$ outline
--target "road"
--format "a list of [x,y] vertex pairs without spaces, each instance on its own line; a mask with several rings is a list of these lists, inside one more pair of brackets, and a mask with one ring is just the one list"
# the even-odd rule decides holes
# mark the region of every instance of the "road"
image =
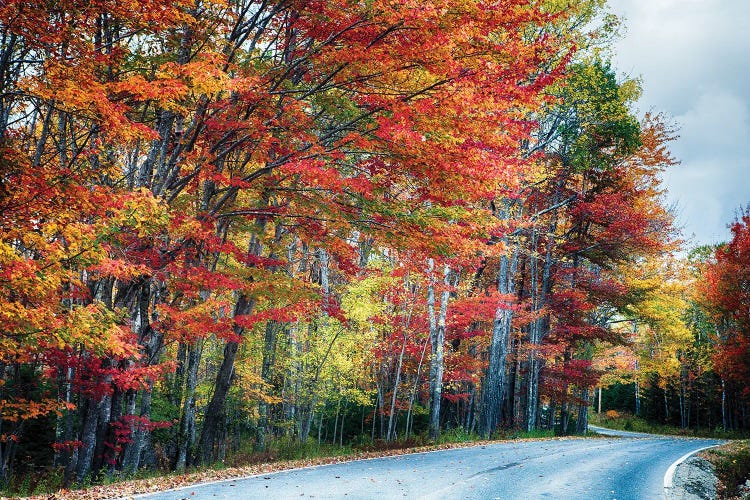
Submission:
[[152,500],[165,500],[211,498],[216,499],[287,499],[296,498],[383,499],[409,498],[432,499],[606,499],[664,499],[664,475],[671,464],[690,451],[722,443],[716,440],[679,438],[612,431],[614,436],[603,438],[507,442],[483,446],[359,461],[287,471],[202,485],[137,497]]

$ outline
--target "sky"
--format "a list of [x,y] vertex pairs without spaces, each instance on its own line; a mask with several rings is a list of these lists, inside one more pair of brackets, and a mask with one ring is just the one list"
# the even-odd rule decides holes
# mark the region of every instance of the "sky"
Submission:
[[610,10],[624,20],[623,36],[616,42],[614,63],[622,76],[641,77],[644,92],[638,104],[639,111],[665,112],[678,125],[680,137],[669,147],[681,164],[671,169],[664,179],[668,191],[667,202],[676,207],[677,221],[692,244],[713,244],[731,239],[727,224],[735,218],[737,210],[750,204],[750,0],[609,0]]

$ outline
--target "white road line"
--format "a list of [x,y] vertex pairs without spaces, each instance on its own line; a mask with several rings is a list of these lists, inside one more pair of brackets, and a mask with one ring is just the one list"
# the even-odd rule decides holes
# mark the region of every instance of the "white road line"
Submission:
[[701,451],[711,448],[716,447],[721,445],[716,443],[716,445],[706,446],[692,451],[688,453],[681,457],[669,466],[665,474],[663,482],[664,484],[664,493],[666,498],[669,489],[673,488],[673,481],[675,472],[677,467],[691,456]]

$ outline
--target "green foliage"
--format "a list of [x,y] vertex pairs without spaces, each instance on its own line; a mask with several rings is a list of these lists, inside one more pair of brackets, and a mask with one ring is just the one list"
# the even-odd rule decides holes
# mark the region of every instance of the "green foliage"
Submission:
[[719,428],[711,429],[707,428],[691,429],[683,429],[679,426],[655,423],[640,417],[638,417],[626,412],[614,412],[618,414],[613,416],[610,412],[599,414],[592,412],[589,417],[589,424],[599,426],[611,429],[662,435],[673,435],[708,438],[727,439],[740,439],[748,437],[748,433],[741,431],[729,431],[725,432]]
[[512,440],[521,439],[538,439],[551,438],[556,435],[554,430],[544,429],[537,429],[530,431],[523,431],[515,429],[508,430],[502,430],[492,437],[501,440],[514,439]]
[[563,153],[569,160],[576,171],[605,170],[611,166],[616,159],[634,153],[640,145],[640,125],[627,106],[639,96],[638,85],[634,80],[618,83],[614,72],[608,62],[594,61],[571,66],[570,75],[562,92],[563,104],[560,111],[563,119],[559,127]]
[[166,446],[175,435],[179,427],[180,409],[169,401],[160,391],[153,391],[150,420],[156,422],[169,422],[173,425],[169,427],[157,428],[152,431],[154,442]]
[[[610,409],[632,413],[635,413],[635,383],[616,383],[603,389],[602,394],[602,409]],[[598,402],[598,394],[597,399]]]
[[352,447],[348,445],[341,446],[324,443],[318,443],[317,439],[309,438],[306,442],[301,443],[297,440],[290,437],[284,437],[273,440],[270,444],[270,452],[274,455],[277,460],[295,460],[325,457],[331,457],[352,455]]
[[459,443],[476,441],[481,438],[474,432],[469,432],[462,427],[457,427],[455,428],[449,429],[442,432],[437,442],[438,444],[451,443]]
[[742,494],[740,488],[750,477],[750,441],[745,440],[736,442],[717,448],[711,449],[706,452],[706,457],[712,462],[715,467],[716,476],[719,480],[719,493],[722,498],[733,498]]

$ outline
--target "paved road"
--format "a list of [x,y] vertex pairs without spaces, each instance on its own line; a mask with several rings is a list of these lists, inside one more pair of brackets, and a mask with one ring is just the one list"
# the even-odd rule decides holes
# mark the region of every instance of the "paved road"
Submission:
[[605,438],[514,442],[354,462],[287,471],[187,488],[139,497],[154,500],[197,499],[201,498],[236,499],[254,498],[271,499],[328,498],[351,499],[411,498],[438,499],[609,499],[664,499],[663,483],[665,472],[674,461],[693,450],[720,443],[716,440],[694,439],[616,432],[617,436]]

